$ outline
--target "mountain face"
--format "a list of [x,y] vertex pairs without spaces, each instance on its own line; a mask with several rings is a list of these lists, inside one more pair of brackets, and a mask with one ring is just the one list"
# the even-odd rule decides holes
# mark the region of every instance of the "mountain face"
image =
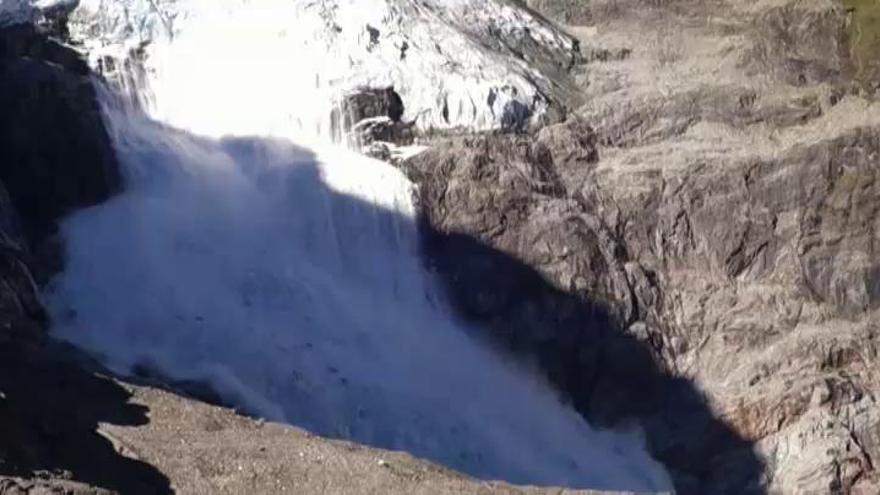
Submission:
[[[507,348],[536,359],[586,416],[600,423],[640,418],[653,453],[671,469],[680,493],[875,493],[878,424],[876,346],[880,279],[877,265],[880,135],[873,80],[860,37],[852,38],[852,20],[872,16],[866,5],[853,12],[836,2],[559,2],[531,1],[531,5],[562,21],[577,24],[569,29],[580,36],[585,62],[574,69],[584,102],[565,123],[550,126],[533,135],[464,137],[439,142],[403,166],[421,187],[421,202],[430,224],[440,232],[429,246],[433,265],[443,274],[462,314],[482,323]],[[537,271],[500,276],[505,265],[459,245],[461,235],[474,235]],[[531,289],[537,277],[552,281],[556,291]],[[694,384],[697,392],[681,387],[680,378]]]
[[[650,452],[669,471],[678,493],[876,493],[880,488],[876,361],[880,278],[876,251],[880,213],[880,109],[877,104],[872,5],[860,2],[767,0],[758,2],[669,0],[369,1],[270,2],[273,12],[233,13],[230,2],[83,0],[69,21],[70,38],[94,67],[156,117],[211,137],[228,132],[317,139],[361,132],[416,185],[425,266],[438,281],[453,311],[504,354],[538,369],[593,426],[640,426]],[[147,387],[91,378],[96,365],[54,349],[41,330],[45,318],[34,285],[60,269],[55,222],[65,213],[100,201],[118,190],[116,157],[107,153],[110,141],[99,119],[87,68],[70,49],[25,29],[2,38],[2,105],[5,201],[1,201],[7,242],[3,319],[7,320],[0,378],[0,416],[7,433],[0,442],[0,472],[21,477],[0,482],[0,490],[82,483],[130,493],[135,478],[145,487],[168,489],[168,477],[183,492],[218,491],[221,477],[235,491],[272,492],[265,469],[276,469],[285,487],[316,479],[337,490],[446,491],[507,490],[503,486],[475,485],[415,461],[353,446],[336,447],[273,424],[268,427],[154,388],[162,373],[148,374]],[[128,426],[104,426],[130,395],[153,411],[151,424],[133,414]],[[26,3],[5,1],[0,4],[0,26],[36,16]],[[253,88],[253,97],[214,109],[210,102],[242,85]],[[222,402],[211,390],[165,376],[166,386]],[[74,418],[51,413],[47,394],[83,408]],[[72,480],[24,481],[34,471],[59,468]],[[282,62],[291,66],[270,80],[254,76]],[[90,409],[69,391],[88,390],[98,399]],[[235,77],[220,77],[228,63],[253,69]],[[291,111],[286,92],[311,103]],[[20,138],[46,135],[52,150]],[[123,479],[100,475],[113,462]],[[289,433],[299,440],[293,445],[270,440]],[[527,6],[568,27],[563,29],[528,10]],[[344,459],[347,472],[321,459]],[[209,40],[210,51],[185,56]],[[39,173],[21,175],[12,161]],[[182,80],[205,92],[182,91]],[[47,116],[60,111],[62,126]]]

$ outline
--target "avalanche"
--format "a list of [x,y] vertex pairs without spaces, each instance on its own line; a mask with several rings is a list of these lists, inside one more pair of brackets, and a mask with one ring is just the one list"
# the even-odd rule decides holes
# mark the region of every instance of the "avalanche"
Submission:
[[[569,51],[569,39],[511,4],[498,1],[318,1],[260,0],[118,1],[91,0],[77,12],[78,34],[97,64],[132,68],[132,61],[144,62],[121,96],[104,91],[102,104],[127,181],[126,191],[106,204],[72,215],[63,226],[67,252],[66,268],[46,292],[55,334],[102,357],[109,367],[123,373],[144,369],[172,379],[206,381],[229,401],[260,416],[296,424],[317,433],[414,453],[477,476],[523,483],[628,490],[661,490],[670,487],[666,472],[648,456],[636,432],[596,432],[543,383],[470,337],[474,331],[452,317],[420,260],[411,183],[395,168],[327,143],[327,113],[340,92],[359,84],[394,84],[408,101],[409,116],[423,126],[486,128],[500,125],[499,94],[528,106],[534,119],[550,110],[543,92],[552,85],[531,64],[509,54],[511,40],[524,33],[547,49],[532,57],[538,64]],[[496,44],[479,41],[490,25]]]

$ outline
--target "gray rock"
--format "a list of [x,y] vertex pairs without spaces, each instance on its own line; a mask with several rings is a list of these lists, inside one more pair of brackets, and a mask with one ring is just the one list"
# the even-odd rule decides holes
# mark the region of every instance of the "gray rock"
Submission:
[[352,123],[356,123],[366,119],[378,117],[387,117],[394,122],[398,122],[403,114],[405,109],[403,101],[393,87],[385,88],[363,88],[349,94],[344,97],[341,110],[347,120]]
[[416,135],[413,125],[397,121],[396,122],[387,117],[378,117],[372,118],[364,119],[356,123],[348,132],[350,136],[353,136],[355,143],[364,146],[379,142],[390,143],[397,145],[410,145],[414,142]]
[[548,17],[558,22],[565,24],[587,24],[591,22],[592,18],[591,11],[586,2],[579,0],[527,0],[525,3],[530,7],[542,13]]

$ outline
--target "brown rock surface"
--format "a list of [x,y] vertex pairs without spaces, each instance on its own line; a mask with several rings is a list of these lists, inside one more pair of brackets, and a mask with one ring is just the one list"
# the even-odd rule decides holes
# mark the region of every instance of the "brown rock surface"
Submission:
[[[419,184],[428,222],[441,233],[428,240],[434,266],[461,312],[486,324],[495,338],[513,350],[533,357],[586,415],[604,423],[639,417],[654,453],[673,471],[680,493],[877,493],[880,481],[874,462],[880,452],[877,361],[880,296],[880,106],[855,82],[847,51],[846,12],[839,2],[769,0],[757,2],[628,1],[560,2],[538,0],[528,4],[560,19],[584,23],[569,29],[580,37],[586,61],[576,69],[584,104],[567,123],[550,127],[533,136],[482,136],[447,140],[403,166]],[[516,273],[455,246],[460,235],[473,236],[535,268],[535,273]],[[559,292],[529,291],[531,280],[549,280]]]
[[[880,297],[880,107],[853,78],[845,8],[831,0],[692,1],[678,0],[609,0],[590,2],[535,0],[527,3],[572,24],[583,45],[584,60],[574,70],[583,105],[567,121],[532,134],[454,137],[402,165],[421,188],[421,202],[430,225],[425,242],[431,266],[448,287],[453,305],[511,351],[528,356],[597,424],[640,421],[652,451],[671,469],[681,493],[877,493],[880,482],[874,463],[880,451],[877,362]],[[107,197],[115,180],[107,161],[105,138],[80,140],[57,134],[52,151],[12,140],[0,148],[9,195],[0,193],[0,393],[0,482],[0,492],[131,493],[277,493],[281,492],[396,493],[525,492],[529,490],[473,481],[411,457],[314,437],[294,428],[264,423],[145,384],[121,383],[78,353],[47,340],[31,272],[48,273],[58,267],[34,256],[31,243],[45,241],[59,215]],[[10,81],[43,81],[29,97],[49,105],[68,105],[65,128],[98,131],[84,67],[61,46],[26,37],[0,45],[2,57],[3,84],[21,89]],[[82,168],[67,169],[57,148],[85,142],[97,174],[81,177]],[[23,177],[8,165],[37,156],[46,172]],[[30,108],[3,92],[0,101],[17,113]],[[39,135],[50,119],[34,118],[27,135]],[[34,201],[40,191],[52,191],[53,202]]]

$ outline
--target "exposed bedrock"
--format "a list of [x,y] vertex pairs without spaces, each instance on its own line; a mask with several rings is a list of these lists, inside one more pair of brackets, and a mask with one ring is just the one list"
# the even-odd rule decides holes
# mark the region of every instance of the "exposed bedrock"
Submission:
[[[443,140],[402,166],[419,185],[427,221],[444,234],[426,240],[432,264],[462,315],[485,323],[496,343],[534,360],[586,416],[602,424],[638,418],[654,454],[670,468],[682,493],[875,493],[879,488],[874,462],[878,454],[877,343],[880,272],[877,249],[880,223],[880,110],[872,98],[870,73],[854,71],[846,9],[838,2],[632,2],[528,2],[572,26],[588,56],[576,70],[585,101],[566,122],[527,136],[489,135]],[[458,235],[473,235],[537,270],[522,274],[456,248]],[[555,291],[535,291],[532,276],[552,283]],[[592,311],[575,313],[571,301],[588,301]]]
[[[555,383],[592,422],[605,426],[626,425],[631,419],[642,422],[651,451],[673,472],[679,489],[685,493],[717,492],[758,487],[763,468],[759,459],[751,453],[749,443],[715,418],[703,395],[689,382],[671,373],[664,358],[670,344],[659,326],[658,309],[664,301],[663,284],[654,268],[643,266],[628,253],[618,219],[607,217],[598,195],[586,196],[573,185],[592,180],[598,158],[593,131],[579,119],[542,130],[536,137],[500,135],[457,138],[438,145],[403,164],[408,173],[420,186],[420,200],[428,222],[436,231],[428,232],[425,246],[432,268],[446,285],[454,306],[467,318],[482,324],[494,342],[518,355],[527,357]],[[509,261],[471,248],[470,235],[509,255]],[[733,459],[723,473],[713,472],[713,465]]]
[[[535,139],[513,136],[468,137],[447,141],[406,163],[407,172],[421,185],[421,203],[432,226],[444,233],[425,241],[434,268],[447,285],[455,306],[467,317],[485,324],[494,339],[513,351],[531,357],[590,419],[609,426],[629,418],[640,418],[655,454],[675,472],[684,493],[736,493],[768,483],[794,489],[829,489],[836,484],[871,483],[876,445],[875,317],[880,297],[876,247],[880,193],[880,131],[858,128],[844,136],[793,147],[779,158],[697,164],[674,171],[614,169],[598,166],[594,132],[577,120],[543,130]],[[474,235],[538,271],[522,270],[460,247],[457,237]],[[771,462],[763,473],[752,446]],[[702,394],[678,379],[694,380]]]

